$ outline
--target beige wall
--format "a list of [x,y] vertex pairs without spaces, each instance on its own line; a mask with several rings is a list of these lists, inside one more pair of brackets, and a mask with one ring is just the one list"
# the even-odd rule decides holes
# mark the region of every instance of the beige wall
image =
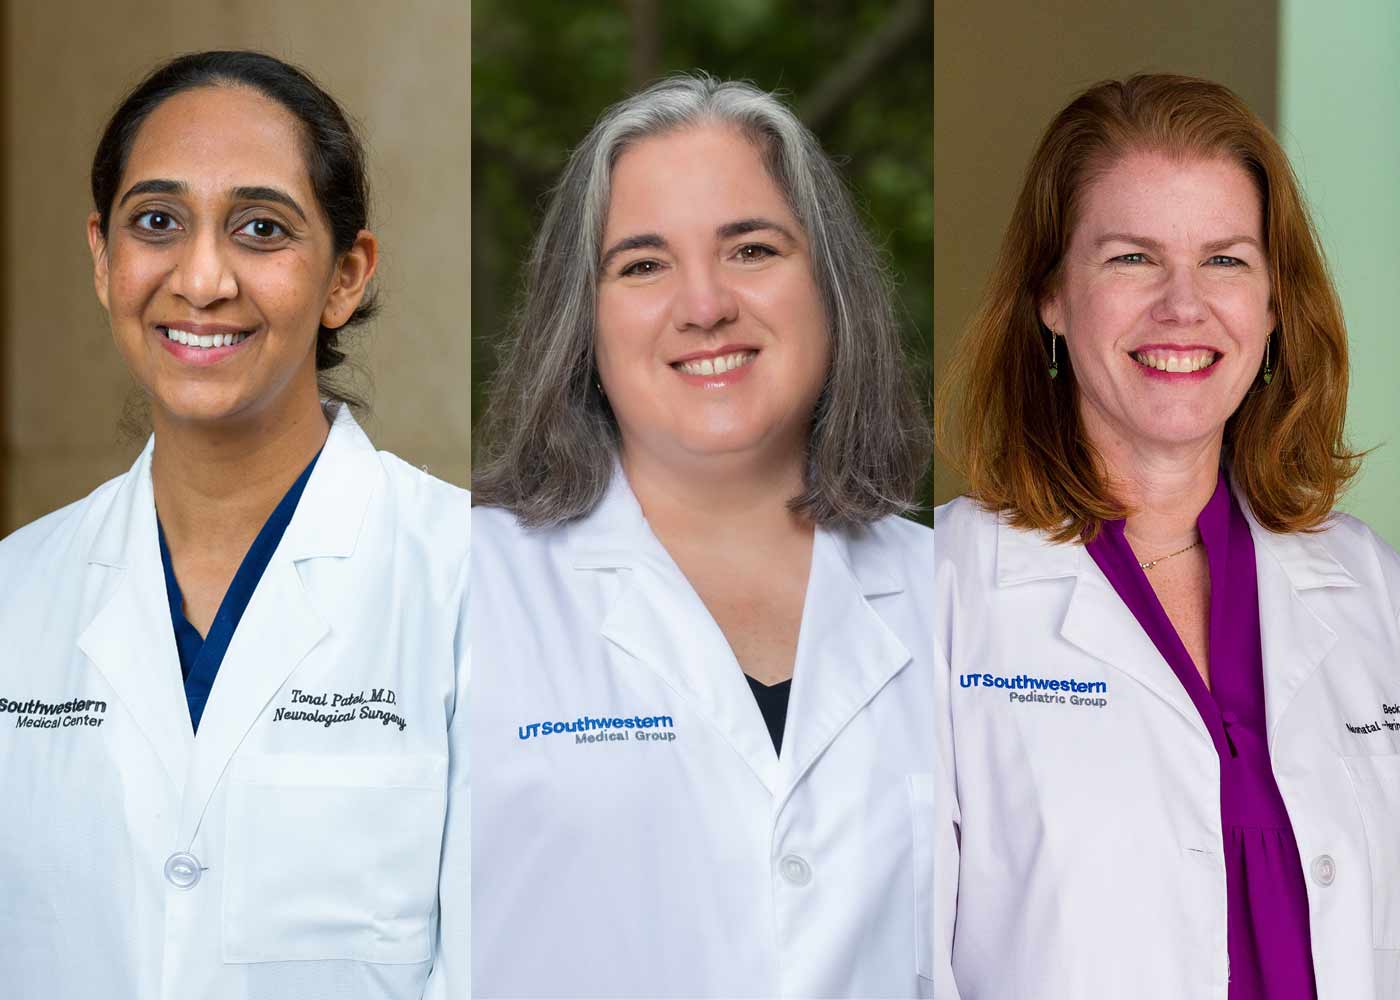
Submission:
[[159,60],[180,52],[213,47],[259,47],[306,67],[361,123],[370,146],[375,230],[381,241],[381,318],[358,334],[356,357],[370,373],[373,387],[367,429],[378,445],[465,486],[469,471],[468,228],[469,5],[461,0],[238,0],[193,4],[162,0],[3,0],[4,131],[3,254],[0,337],[6,497],[0,520],[1,533],[83,495],[127,466],[139,444],[121,440],[115,425],[133,385],[110,342],[107,324],[93,292],[83,221],[90,207],[86,176],[100,127],[125,91]]
[[[934,120],[935,260],[934,360],[936,381],[952,346],[970,317],[991,267],[1027,163],[1040,134],[1053,115],[1078,91],[1098,80],[1143,71],[1172,71],[1213,78],[1233,88],[1271,125],[1276,117],[1277,4],[1263,0],[1182,0],[1168,4],[1105,3],[1101,0],[1011,0],[999,3],[935,0]],[[960,491],[960,483],[946,467],[935,463],[935,501],[941,503]]]

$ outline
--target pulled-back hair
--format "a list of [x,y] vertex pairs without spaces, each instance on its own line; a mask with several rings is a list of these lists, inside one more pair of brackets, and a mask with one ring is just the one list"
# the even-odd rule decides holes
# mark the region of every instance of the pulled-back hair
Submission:
[[620,440],[616,420],[596,385],[595,348],[598,269],[613,166],[624,151],[644,138],[708,124],[729,125],[756,144],[767,170],[805,232],[827,323],[831,364],[811,422],[801,494],[790,501],[790,508],[820,524],[859,524],[915,508],[918,479],[932,454],[927,418],[913,389],[885,272],[837,170],[812,134],[780,100],[746,83],[718,81],[704,74],[669,77],[607,109],[573,153],[551,196],[527,266],[524,297],[505,345],[481,431],[473,487],[474,503],[508,508],[529,526],[557,524],[586,515],[599,502],[611,477]]
[[1101,458],[1083,432],[1074,369],[1062,358],[1058,379],[1046,377],[1051,335],[1040,322],[1039,306],[1055,290],[1086,188],[1130,152],[1160,153],[1175,159],[1224,158],[1243,167],[1260,195],[1273,306],[1279,324],[1272,338],[1276,374],[1267,386],[1258,378],[1224,428],[1223,458],[1236,486],[1262,526],[1280,532],[1317,529],[1360,464],[1343,439],[1348,380],[1347,331],[1317,236],[1285,153],[1261,120],[1228,88],[1205,80],[1155,73],[1099,83],[1078,96],[1054,118],[1032,157],[986,293],[938,387],[937,440],[942,453],[967,480],[971,497],[1019,527],[1047,531],[1057,542],[1092,538],[1103,521],[1124,518],[1132,511],[1110,489]]

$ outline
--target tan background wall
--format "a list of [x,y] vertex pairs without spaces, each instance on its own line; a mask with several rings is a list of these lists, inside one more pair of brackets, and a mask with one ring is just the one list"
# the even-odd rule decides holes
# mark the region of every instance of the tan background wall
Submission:
[[180,52],[213,47],[259,47],[305,67],[359,120],[369,144],[374,200],[373,223],[381,244],[381,318],[358,334],[355,355],[371,376],[369,431],[376,444],[463,486],[469,471],[468,170],[469,5],[461,0],[226,0],[194,4],[165,0],[0,0],[4,4],[3,57],[3,232],[0,340],[0,428],[5,450],[0,534],[83,495],[128,465],[140,443],[121,440],[116,424],[132,388],[94,294],[83,226],[90,206],[86,175],[101,127],[126,90],[159,61]]
[[[1102,0],[1006,0],[1000,3],[975,3],[968,0],[935,0],[934,176],[935,206],[934,364],[936,381],[952,346],[970,318],[994,259],[1027,163],[1042,130],[1075,93],[1098,80],[1143,71],[1172,71],[1213,78],[1233,88],[1271,126],[1277,113],[1278,4],[1259,0],[1181,0],[1168,4],[1115,3]],[[960,492],[960,483],[945,466],[935,463],[935,501],[941,503]]]

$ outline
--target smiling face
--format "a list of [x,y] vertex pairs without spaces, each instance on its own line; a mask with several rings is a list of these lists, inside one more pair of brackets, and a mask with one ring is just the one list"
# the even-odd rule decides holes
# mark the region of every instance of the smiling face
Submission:
[[373,246],[366,261],[352,253],[348,268],[334,256],[331,232],[318,206],[302,153],[302,132],[296,119],[282,106],[244,87],[208,86],[180,92],[153,109],[133,141],[104,238],[95,212],[88,222],[98,296],[109,313],[114,339],[129,369],[151,397],[156,421],[234,422],[283,418],[300,407],[317,405],[315,343],[319,325],[338,326],[350,317],[373,270]]
[[1072,360],[1086,433],[1100,449],[1140,451],[1220,442],[1225,425],[1260,372],[1266,337],[1275,327],[1259,190],[1239,163],[1226,159],[1173,159],[1158,153],[1129,153],[1091,183],[1083,193],[1079,216],[1054,289],[1040,307],[1045,326],[1063,335]]
[[596,355],[601,382],[621,431],[624,453],[674,464],[724,455],[748,455],[785,463],[800,462],[829,362],[827,326],[803,231],[765,168],[758,147],[732,128],[706,125],[646,138],[627,149],[614,166],[598,289]]

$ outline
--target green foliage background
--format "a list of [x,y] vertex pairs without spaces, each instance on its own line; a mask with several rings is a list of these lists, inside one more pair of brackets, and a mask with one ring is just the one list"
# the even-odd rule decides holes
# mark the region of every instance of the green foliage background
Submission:
[[[476,424],[520,288],[521,269],[547,193],[567,157],[605,107],[652,79],[670,72],[701,69],[719,77],[746,79],[785,96],[838,160],[899,283],[910,354],[932,396],[933,87],[931,5],[875,0],[692,0],[685,2],[579,2],[575,0],[472,0],[472,415]],[[874,48],[881,58],[861,70],[857,54]]]

